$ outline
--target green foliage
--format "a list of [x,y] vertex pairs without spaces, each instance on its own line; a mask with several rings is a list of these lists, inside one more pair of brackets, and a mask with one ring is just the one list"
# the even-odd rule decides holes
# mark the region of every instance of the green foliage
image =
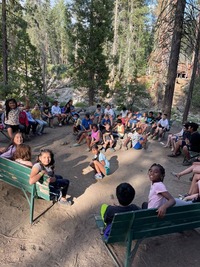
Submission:
[[109,73],[109,70],[106,61],[109,56],[104,54],[104,46],[108,41],[112,40],[112,22],[113,0],[81,0],[75,0],[72,7],[73,12],[72,16],[77,19],[74,24],[73,34],[74,46],[78,49],[76,49],[71,57],[72,63],[74,66],[74,80],[76,85],[88,88],[88,92],[89,100],[90,104],[93,104],[95,95],[100,93],[108,88],[107,82]]
[[[2,98],[9,97],[15,97],[18,99],[24,95],[29,95],[31,97],[32,91],[40,91],[42,87],[42,83],[41,70],[38,58],[38,55],[34,46],[30,42],[29,36],[27,33],[27,24],[23,18],[22,7],[18,1],[12,2],[7,1],[7,28],[8,50],[8,84],[6,87],[0,84],[0,94]],[[0,41],[2,44],[2,35],[0,35]],[[0,61],[2,61],[2,52],[0,56]],[[2,72],[0,72],[0,76],[2,77]]]
[[[196,77],[194,88],[192,99],[192,103],[191,106],[193,109],[197,109],[196,108],[200,109],[200,89],[199,91],[200,85],[200,77],[198,77],[197,79]],[[188,89],[189,88],[186,88],[186,93]]]
[[75,107],[79,108],[83,108],[87,107],[86,103],[81,102],[77,102],[75,105]]
[[125,84],[125,85],[118,83],[116,83],[114,91],[115,96],[117,103],[117,105],[121,107],[121,108],[124,106],[129,107],[138,106],[136,107],[142,106],[144,109],[145,105],[145,100],[149,98],[149,93],[148,95],[147,90],[145,84],[139,83]]

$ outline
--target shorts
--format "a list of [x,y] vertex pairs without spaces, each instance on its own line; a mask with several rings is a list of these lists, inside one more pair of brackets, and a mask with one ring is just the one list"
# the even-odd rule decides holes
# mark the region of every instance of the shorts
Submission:
[[[133,148],[137,150],[142,149],[142,146],[140,142],[138,141]],[[140,138],[140,140],[145,140],[142,138]]]
[[142,148],[142,144],[141,146],[140,142],[137,142],[133,148],[137,150],[143,149]]
[[13,132],[17,132],[19,129],[19,125],[13,125],[5,124],[6,128],[6,129],[11,128],[12,128]]
[[109,167],[105,167],[105,175],[109,175],[110,173],[110,168]]

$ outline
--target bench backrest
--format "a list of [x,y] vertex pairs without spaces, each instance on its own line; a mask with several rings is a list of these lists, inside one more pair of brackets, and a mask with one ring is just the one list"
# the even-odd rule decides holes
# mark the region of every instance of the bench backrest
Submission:
[[175,233],[180,231],[188,230],[200,227],[200,203],[195,203],[188,205],[182,206],[169,208],[164,218],[158,218],[157,214],[156,209],[142,210],[130,212],[115,214],[112,224],[110,233],[106,243],[125,242],[129,236],[133,240],[162,235],[164,234]]
[[[11,185],[16,187],[26,192],[33,193],[33,189],[35,191],[35,195],[42,198],[46,200],[50,200],[50,193],[49,186],[45,181],[42,185],[38,182],[34,185],[30,185],[29,182],[29,178],[31,170],[31,168],[29,168],[16,162],[4,158],[0,158],[0,179]],[[45,177],[44,175],[44,179],[48,177]]]

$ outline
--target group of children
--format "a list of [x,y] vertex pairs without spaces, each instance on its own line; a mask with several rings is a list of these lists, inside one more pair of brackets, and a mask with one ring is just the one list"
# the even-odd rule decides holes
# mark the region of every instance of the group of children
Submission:
[[[51,185],[52,195],[60,191],[59,203],[67,205],[71,205],[71,202],[67,198],[67,193],[69,185],[69,180],[62,177],[62,176],[55,174],[55,164],[54,155],[52,151],[48,149],[41,150],[34,165],[31,160],[31,150],[30,146],[23,144],[23,138],[22,133],[18,132],[14,134],[13,133],[11,142],[7,148],[0,150],[0,157],[8,158],[28,167],[32,168],[29,183],[33,184],[41,180],[45,174],[49,177],[47,181]],[[103,118],[103,114],[101,112],[96,115],[97,120],[97,124],[94,124],[90,116],[86,114],[84,119],[80,121],[79,116],[74,114],[74,120],[79,123],[73,126],[73,132],[79,134],[78,146],[85,137],[88,147],[88,149],[92,151],[94,157],[90,165],[94,169],[95,173],[94,178],[98,180],[102,178],[110,173],[110,163],[102,152],[106,150],[109,145],[112,149],[116,138],[124,138],[126,125],[122,123],[123,119],[118,117],[115,125],[113,119],[112,123],[105,123],[102,135],[98,125]],[[178,173],[172,173],[179,178],[186,173],[193,172],[194,175],[193,180],[189,194],[184,200],[191,200],[186,202],[179,199],[175,199],[168,191],[163,183],[165,175],[165,169],[159,164],[154,163],[149,169],[148,174],[151,184],[148,200],[148,202],[144,202],[141,206],[142,209],[156,208],[159,218],[165,216],[166,210],[170,207],[176,205],[185,205],[194,202],[199,198],[200,178],[200,172],[199,163],[184,172]],[[141,208],[132,203],[135,196],[135,189],[128,183],[120,183],[116,189],[116,195],[119,203],[112,205],[103,204],[101,208],[101,214],[105,224],[105,229],[110,226],[115,213],[118,213],[128,211],[135,211]],[[147,134],[144,134],[148,126],[145,128],[141,120],[137,126],[137,122],[134,126],[136,126],[135,132],[128,135],[123,144],[126,148],[131,139],[132,143],[132,147],[136,149],[141,149],[147,141]],[[158,121],[155,131],[158,131],[160,135],[159,128],[166,127],[167,123],[164,127]],[[100,151],[98,145],[103,141],[102,151]],[[111,111],[110,114],[105,114],[104,119],[112,115]],[[166,114],[161,120],[166,120]],[[124,111],[125,115],[129,114]],[[156,122],[153,120],[152,125]],[[83,127],[85,128],[79,128],[78,126]],[[111,129],[113,126],[113,132]],[[79,131],[83,129],[81,133]]]
[[102,145],[102,151],[105,152],[109,147],[113,152],[118,139],[120,142],[120,148],[128,149],[129,146],[137,150],[147,147],[148,135],[150,139],[151,138],[160,140],[165,132],[169,130],[169,122],[166,115],[159,112],[157,117],[155,117],[152,111],[142,114],[138,112],[135,113],[130,110],[126,110],[125,106],[117,117],[109,104],[103,112],[101,105],[97,105],[97,108],[93,115],[87,114],[86,113],[82,121],[77,113],[74,116],[74,121],[73,132],[77,137],[77,141],[73,146],[80,146],[83,140],[85,139],[88,146],[87,151],[90,151],[92,146],[94,142]]
[[72,100],[69,100],[62,110],[58,104],[58,101],[54,101],[52,107],[50,107],[48,102],[41,106],[36,103],[32,109],[30,109],[30,102],[27,97],[25,105],[20,102],[17,102],[14,98],[10,98],[5,101],[5,106],[4,111],[1,116],[2,125],[7,131],[9,138],[12,139],[14,133],[18,131],[22,132],[24,136],[28,139],[30,138],[30,130],[32,130],[32,135],[42,135],[44,132],[44,128],[47,126],[54,128],[53,121],[54,118],[57,118],[59,127],[65,122],[67,122],[71,119],[73,121],[74,110],[75,111]]
[[35,164],[32,163],[31,158],[31,147],[28,145],[23,143],[23,138],[22,133],[18,132],[14,134],[12,139],[8,147],[0,149],[0,157],[9,159],[13,160],[27,167],[32,168],[29,181],[30,185],[35,183],[43,178],[44,174],[49,176],[47,181],[50,185],[50,189],[53,195],[57,192],[61,194],[58,197],[59,203],[69,205],[72,203],[66,199],[68,189],[69,185],[69,179],[63,179],[63,177],[54,173],[54,167],[55,169],[54,163],[55,163],[53,151],[46,149],[41,150],[36,160]]

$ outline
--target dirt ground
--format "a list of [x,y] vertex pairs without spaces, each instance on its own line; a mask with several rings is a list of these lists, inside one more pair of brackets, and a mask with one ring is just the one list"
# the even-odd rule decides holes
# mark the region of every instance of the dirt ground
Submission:
[[[169,172],[183,170],[182,162],[183,158],[170,158],[166,156],[171,152],[166,149],[157,141],[151,141],[148,150],[136,151],[131,150],[126,151],[106,152],[107,157],[111,163],[111,175],[98,182],[93,178],[94,174],[88,169],[88,165],[92,158],[91,152],[86,152],[86,144],[76,148],[71,145],[75,142],[71,126],[64,126],[53,129],[47,128],[46,134],[40,137],[36,137],[27,143],[32,147],[33,155],[33,160],[41,148],[49,148],[54,151],[56,162],[56,173],[68,178],[71,183],[68,192],[75,203],[71,206],[63,206],[57,203],[31,226],[29,222],[29,207],[24,195],[21,191],[1,181],[0,182],[0,267],[7,267],[86,267],[110,267],[114,265],[104,246],[94,220],[94,214],[98,214],[102,203],[112,203],[110,195],[115,193],[115,189],[118,184],[124,181],[131,183],[136,190],[135,203],[139,205],[147,199],[150,185],[147,175],[147,171],[151,164],[155,162],[162,164],[166,169],[166,176],[164,181],[171,194],[176,197],[180,193],[186,193],[190,185],[189,176],[185,176],[178,182]],[[199,266],[199,248],[200,236],[198,231],[190,231],[148,239],[142,242],[133,263],[134,267],[156,267]],[[39,215],[42,211],[49,207],[50,203],[43,200],[35,200],[35,216]],[[5,137],[1,136],[1,146],[7,145]],[[68,145],[61,146],[62,141],[69,141]]]

